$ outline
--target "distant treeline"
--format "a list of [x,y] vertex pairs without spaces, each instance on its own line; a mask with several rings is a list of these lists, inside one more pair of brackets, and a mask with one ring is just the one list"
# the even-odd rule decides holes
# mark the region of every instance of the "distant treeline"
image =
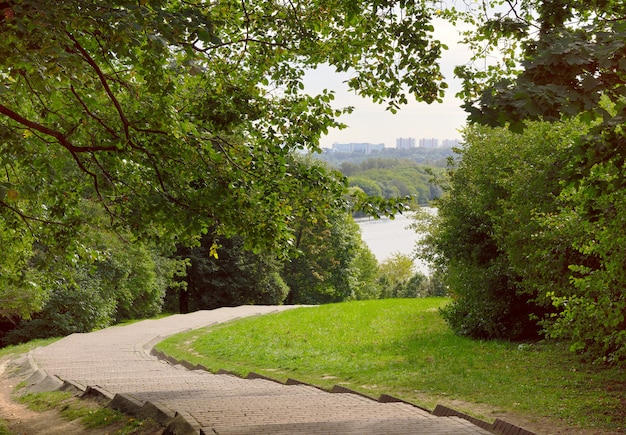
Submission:
[[344,163],[360,164],[368,160],[379,158],[386,159],[396,159],[409,160],[419,164],[436,167],[446,167],[448,158],[454,155],[452,148],[425,148],[420,147],[416,148],[404,149],[387,148],[380,152],[370,154],[356,153],[337,153],[333,152],[325,153],[316,156],[332,165],[337,167]]
[[438,183],[445,173],[444,169],[420,164],[411,159],[391,158],[371,158],[360,163],[344,162],[337,166],[344,176],[348,177],[349,185],[361,188],[366,194],[387,198],[412,196],[417,204],[423,205],[442,195],[442,190]]

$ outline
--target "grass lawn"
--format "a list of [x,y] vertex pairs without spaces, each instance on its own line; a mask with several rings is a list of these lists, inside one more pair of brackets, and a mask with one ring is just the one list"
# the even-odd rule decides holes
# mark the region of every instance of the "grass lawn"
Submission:
[[54,342],[59,340],[61,338],[50,338],[48,339],[38,339],[32,340],[27,343],[0,348],[0,358],[9,356],[13,356],[25,353],[38,347],[42,347],[53,343]]
[[448,301],[444,298],[361,301],[290,310],[282,313],[246,319],[180,334],[160,343],[157,348],[176,358],[202,364],[211,370],[225,369],[244,376],[252,371],[281,380],[289,377],[324,387],[339,384],[375,397],[386,393],[432,409],[437,404],[452,399],[525,415],[562,419],[571,425],[618,430],[626,428],[626,371],[620,369],[586,364],[569,352],[564,344],[543,342],[522,344],[492,341],[476,341],[454,335],[438,314],[438,309]]

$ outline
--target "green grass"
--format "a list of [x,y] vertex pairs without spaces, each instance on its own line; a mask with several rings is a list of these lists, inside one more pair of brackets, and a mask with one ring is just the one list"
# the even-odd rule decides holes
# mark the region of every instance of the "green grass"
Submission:
[[87,428],[96,428],[105,427],[129,418],[125,415],[117,411],[77,400],[71,393],[60,391],[52,391],[25,395],[18,398],[19,402],[27,405],[29,409],[39,412],[56,409],[64,419],[68,421],[80,420],[83,425]]
[[29,409],[39,412],[54,410],[58,411],[63,418],[68,421],[79,420],[82,425],[87,429],[91,429],[106,428],[115,425],[116,428],[115,435],[120,435],[131,434],[140,429],[146,424],[151,424],[150,422],[133,418],[119,411],[103,407],[97,403],[79,400],[68,392],[56,391],[23,395],[17,399],[19,402],[27,405]]
[[35,348],[45,346],[59,340],[61,338],[49,338],[47,339],[40,339],[32,340],[26,343],[18,345],[14,345],[0,348],[0,358],[19,355],[20,354],[26,353]]
[[465,410],[477,414],[476,410],[488,408],[532,416],[562,419],[568,424],[584,427],[598,427],[615,430],[626,427],[626,372],[616,368],[588,365],[567,351],[566,345],[545,342],[525,344],[491,341],[477,341],[454,335],[438,314],[438,308],[448,301],[443,298],[351,302],[291,310],[277,314],[246,319],[177,335],[159,344],[157,348],[176,358],[203,365],[211,370],[225,369],[243,375],[253,371],[281,380],[289,377],[324,387],[340,384],[372,396],[390,394],[429,408],[452,399],[466,402],[469,406]]

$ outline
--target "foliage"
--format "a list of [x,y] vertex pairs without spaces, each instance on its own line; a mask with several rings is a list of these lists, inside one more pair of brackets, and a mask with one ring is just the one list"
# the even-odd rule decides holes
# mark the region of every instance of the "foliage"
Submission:
[[[516,274],[520,273],[524,291],[538,291],[541,298],[550,301],[560,311],[543,323],[550,336],[572,339],[572,349],[587,352],[591,357],[607,361],[625,361],[626,346],[623,285],[623,254],[619,243],[623,239],[622,204],[621,197],[626,186],[624,146],[626,139],[624,127],[626,84],[626,40],[625,5],[618,1],[584,2],[527,0],[523,2],[485,1],[479,13],[449,14],[477,25],[477,30],[466,32],[466,40],[476,52],[475,60],[487,58],[499,50],[499,62],[482,71],[475,68],[458,68],[457,72],[465,81],[462,93],[471,121],[491,125],[507,126],[517,132],[530,128],[529,120],[542,120],[554,123],[556,131],[561,120],[574,118],[582,125],[566,155],[551,162],[562,183],[552,199],[538,205],[534,199],[518,195],[519,200],[528,201],[523,219],[533,212],[528,224],[514,231],[497,229],[507,234],[498,244],[509,256]],[[526,174],[526,182],[531,182],[530,172],[537,172],[531,167]],[[515,239],[522,249],[513,248]]]
[[388,198],[401,197],[412,197],[413,204],[426,204],[441,195],[441,190],[439,186],[433,183],[433,171],[440,173],[436,169],[417,164],[409,160],[393,159],[371,158],[357,165],[343,162],[339,167],[343,174],[348,176],[349,185],[359,187],[369,195]]
[[403,298],[424,296],[428,280],[426,276],[419,272],[415,272],[414,267],[413,259],[407,255],[396,253],[389,258],[383,261],[379,266],[378,285],[380,288],[380,298]]
[[[86,201],[100,204],[107,216],[110,229],[126,234],[131,241],[144,240],[172,249],[177,243],[192,244],[209,228],[226,236],[240,235],[248,248],[275,250],[284,256],[295,236],[294,217],[328,207],[342,209],[347,205],[345,181],[337,173],[318,168],[302,168],[288,158],[295,150],[318,150],[319,137],[333,127],[342,127],[337,118],[351,109],[332,107],[332,91],[308,96],[303,87],[304,71],[325,63],[340,71],[354,71],[347,86],[395,111],[411,97],[428,102],[441,100],[445,86],[437,64],[443,45],[432,39],[431,9],[421,2],[362,0],[348,3],[334,0],[294,3],[223,1],[216,5],[201,1],[110,1],[72,0],[50,3],[33,0],[9,0],[0,15],[0,213],[2,240],[2,316],[26,316],[42,307],[47,295],[30,276],[36,271],[24,267],[33,255],[34,243],[72,255],[80,248],[71,242],[80,223],[89,223],[91,217],[81,206]],[[359,196],[348,203],[376,215],[403,209],[400,204]],[[314,192],[323,192],[323,203],[306,202]]]
[[557,252],[564,252],[553,242],[546,246],[544,238],[539,239],[540,228],[535,218],[538,214],[550,212],[556,208],[555,199],[560,190],[560,171],[574,137],[578,134],[575,126],[554,127],[548,124],[535,124],[528,127],[524,135],[519,136],[502,129],[468,128],[465,133],[465,147],[459,151],[459,158],[449,171],[449,189],[439,201],[437,217],[421,215],[423,219],[434,219],[430,233],[422,242],[421,255],[431,261],[443,272],[454,301],[444,310],[444,315],[455,331],[475,337],[519,339],[535,336],[539,331],[536,321],[546,313],[552,303],[546,297],[546,286],[551,289],[559,285],[567,285],[567,277],[561,273],[566,266],[559,255],[535,255],[542,247]]
[[[40,310],[29,318],[13,317],[15,324],[8,327],[9,331],[2,341],[8,343],[16,343],[39,337],[62,336],[77,332],[85,332],[108,326],[116,321],[153,316],[161,311],[166,288],[171,285],[174,274],[179,265],[177,261],[167,258],[154,246],[139,242],[131,244],[123,240],[124,235],[106,231],[106,224],[95,230],[87,225],[74,229],[74,248],[64,255],[58,250],[49,250],[44,246],[34,245],[38,248],[25,267],[25,273],[36,271],[39,278],[37,285],[47,297]],[[93,204],[88,211],[97,223],[103,212]]]
[[448,287],[445,281],[444,273],[440,270],[435,270],[430,272],[425,290],[425,292],[421,294],[421,296],[430,297],[440,297],[449,296],[449,292]]
[[[125,234],[131,240],[157,241],[165,249],[196,243],[198,235],[210,229],[226,236],[240,235],[247,248],[274,250],[285,257],[295,236],[294,217],[329,207],[341,209],[348,204],[376,215],[397,212],[403,205],[361,196],[347,201],[344,177],[323,168],[301,167],[289,157],[296,150],[318,151],[319,137],[333,127],[342,127],[337,118],[351,108],[332,108],[333,92],[326,90],[315,96],[304,93],[303,72],[321,64],[355,72],[347,85],[355,91],[395,111],[411,97],[427,102],[440,101],[445,87],[437,62],[443,46],[432,38],[431,10],[422,3],[368,0],[347,3],[334,0],[299,3],[221,1],[218,5],[199,1],[116,1],[69,0],[52,4],[35,0],[5,1],[0,20],[0,217],[2,244],[1,315],[27,317],[42,307],[48,295],[38,284],[37,270],[26,266],[34,255],[34,244],[80,256],[75,229],[92,218],[82,206],[85,202],[101,204],[112,230]],[[306,201],[312,195],[325,199],[321,202]]]
[[[377,260],[361,240],[358,226],[345,210],[338,211],[330,207],[313,212],[307,212],[306,207],[301,207],[294,222],[298,227],[297,238],[288,259],[278,258],[275,253],[265,250],[250,251],[246,249],[241,237],[226,238],[212,232],[202,237],[200,246],[192,248],[180,246],[177,252],[178,257],[189,261],[186,276],[182,279],[183,287],[171,290],[167,300],[166,310],[183,312],[244,304],[309,303],[313,304],[344,300],[348,298],[368,298],[377,295],[376,281]],[[316,168],[325,169],[325,164],[309,156],[293,155],[293,161],[310,171]],[[305,204],[312,208],[324,201],[319,197],[323,192],[309,194]]]
[[282,264],[273,253],[265,252],[254,252],[244,249],[244,243],[240,237],[227,238],[210,233],[202,237],[200,246],[192,248],[180,247],[175,255],[189,261],[184,280],[186,285],[180,289],[172,289],[171,299],[179,299],[166,308],[172,311],[178,311],[183,313],[205,309],[212,309],[224,306],[235,306],[249,304],[281,304],[287,295],[288,287],[280,276]]
[[[576,185],[566,186],[559,196],[561,203],[558,212],[540,217],[545,230],[545,237],[560,238],[560,243],[565,243],[568,250],[575,252],[567,262],[569,284],[545,293],[562,312],[544,322],[551,337],[571,339],[571,350],[584,352],[592,357],[608,362],[626,362],[626,293],[624,289],[626,256],[624,245],[626,234],[624,227],[625,213],[624,190],[620,187],[626,175],[624,164],[613,159],[605,164],[598,164]],[[539,253],[547,254],[545,246]]]
[[466,31],[466,41],[475,52],[475,60],[486,58],[498,51],[498,62],[485,72],[474,68],[458,68],[456,73],[466,80],[462,93],[471,120],[491,125],[509,125],[516,130],[523,129],[523,120],[559,121],[562,116],[572,117],[584,113],[587,120],[601,117],[606,127],[623,122],[623,104],[616,113],[609,114],[600,103],[604,97],[617,104],[623,100],[626,69],[623,54],[626,50],[626,24],[623,19],[626,9],[623,3],[613,0],[596,2],[527,0],[522,2],[494,1],[483,0],[480,13],[463,13],[460,17],[478,26],[476,30]]
[[107,292],[101,277],[93,277],[88,269],[81,268],[71,271],[71,280],[61,279],[57,282],[47,302],[42,311],[34,314],[32,319],[20,321],[13,330],[8,333],[3,341],[9,344],[13,344],[27,341],[33,338],[43,338],[68,335],[79,332],[86,332],[111,325],[115,311],[115,300]]
[[456,331],[476,337],[522,338],[537,331],[536,322],[544,328],[543,332],[550,337],[570,339],[572,350],[585,352],[592,358],[612,362],[624,361],[625,339],[623,275],[624,251],[621,246],[624,236],[622,208],[623,194],[613,183],[621,177],[622,169],[614,165],[596,166],[592,176],[586,176],[577,184],[566,182],[580,168],[570,152],[586,129],[577,122],[559,124],[529,123],[521,136],[505,130],[474,127],[466,131],[467,146],[460,152],[462,158],[450,173],[450,191],[439,202],[439,214],[431,233],[423,242],[422,254],[438,264],[454,297],[453,303],[444,309],[444,316]]
[[352,295],[349,299],[361,300],[376,299],[380,298],[380,289],[377,281],[379,274],[379,265],[376,257],[364,242],[361,242],[361,246],[357,250],[356,256],[353,261],[353,265],[356,270],[356,281]]
[[328,222],[308,223],[303,219],[300,224],[295,246],[299,253],[291,257],[285,264],[282,275],[290,290],[286,302],[292,304],[300,303],[314,304],[344,301],[364,294],[364,286],[371,281],[371,276],[358,266],[371,267],[371,255],[368,261],[362,257],[363,251],[368,249],[361,240],[360,229],[349,214],[338,212],[327,218]]
[[0,219],[0,245],[4,247],[0,251],[0,299],[2,303],[0,309],[0,317],[27,316],[34,311],[40,310],[45,302],[46,294],[42,292],[38,283],[40,277],[38,272],[28,267],[28,262],[33,254],[33,237],[22,228],[13,228],[10,223]]
[[326,388],[339,384],[374,397],[387,394],[430,408],[439,403],[483,415],[486,407],[528,416],[527,421],[542,419],[554,431],[561,425],[619,432],[626,422],[623,405],[626,374],[621,368],[586,364],[559,342],[523,343],[472,340],[453,333],[436,311],[450,300],[443,298],[417,298],[351,302],[290,310],[180,334],[158,344],[157,348],[178,359],[200,364],[214,371],[225,369],[245,376],[252,371],[280,380],[291,378]]

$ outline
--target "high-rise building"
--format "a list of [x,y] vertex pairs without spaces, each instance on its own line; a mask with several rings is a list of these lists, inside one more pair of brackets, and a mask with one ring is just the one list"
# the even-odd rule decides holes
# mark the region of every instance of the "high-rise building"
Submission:
[[439,140],[435,138],[423,138],[419,140],[419,147],[424,148],[437,148],[439,145]]
[[334,152],[343,153],[353,153],[370,154],[374,152],[382,152],[385,147],[384,143],[375,144],[367,143],[351,143],[345,144],[335,143],[331,146]]
[[416,144],[415,138],[409,137],[407,138],[397,138],[396,141],[396,149],[406,149],[415,148]]

